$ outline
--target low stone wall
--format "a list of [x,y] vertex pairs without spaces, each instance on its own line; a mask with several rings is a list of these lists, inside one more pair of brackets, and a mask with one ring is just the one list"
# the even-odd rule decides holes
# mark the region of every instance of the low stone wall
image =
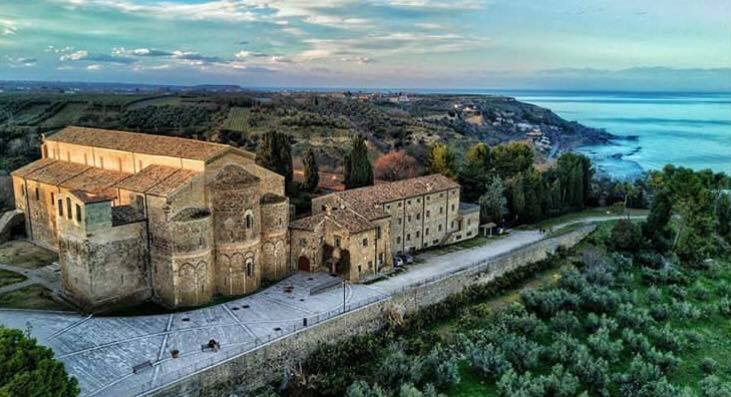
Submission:
[[232,389],[251,391],[283,378],[284,371],[305,359],[322,343],[330,343],[364,333],[377,331],[385,325],[384,311],[391,305],[403,305],[408,312],[439,302],[473,284],[489,283],[501,275],[522,266],[545,259],[560,247],[572,247],[594,230],[594,226],[585,226],[564,235],[540,241],[434,280],[407,287],[388,298],[283,337],[257,349],[181,379],[177,382],[147,393],[154,396],[198,396],[202,397],[229,396]]

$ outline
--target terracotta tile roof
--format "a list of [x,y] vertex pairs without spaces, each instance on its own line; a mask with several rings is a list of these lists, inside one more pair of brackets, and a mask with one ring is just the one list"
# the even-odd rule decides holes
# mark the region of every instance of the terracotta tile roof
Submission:
[[246,185],[258,183],[261,179],[255,175],[241,167],[237,165],[228,165],[221,170],[214,178],[214,183],[221,186],[225,186],[234,187],[238,185]]
[[51,164],[56,161],[49,158],[43,158],[45,159],[40,159],[25,165],[11,172],[11,176],[25,177],[35,171],[39,169],[47,166]]
[[199,174],[198,172],[182,169],[180,169],[147,191],[148,194],[158,196],[167,196],[173,193],[181,187],[191,181],[193,177]]
[[261,197],[260,202],[262,204],[273,204],[285,202],[288,199],[284,196],[282,196],[271,193],[266,193]]
[[349,209],[332,210],[329,214],[325,212],[320,213],[304,218],[296,220],[290,223],[291,228],[311,231],[327,219],[344,228],[351,233],[357,233],[368,230],[375,229],[375,225],[362,216]]
[[28,173],[25,177],[29,179],[43,183],[54,185],[60,185],[64,182],[82,173],[90,168],[89,166],[79,164],[53,160],[45,166],[37,169],[32,172]]
[[78,190],[73,190],[69,192],[76,197],[81,201],[86,204],[110,201],[114,200],[114,196],[103,194],[96,194]]
[[117,183],[116,187],[121,189],[144,193],[173,174],[179,169],[160,165],[149,165],[140,171]]
[[209,160],[231,147],[227,145],[176,137],[91,128],[70,126],[46,138],[46,141],[69,143],[73,144],[155,155],[178,157],[197,160]]
[[[59,184],[68,189],[88,192],[93,193],[99,193],[107,191],[123,179],[127,178],[130,174],[117,171],[106,170],[98,168],[90,168],[82,173]],[[112,189],[108,194],[114,194]]]
[[348,203],[353,210],[372,220],[386,216],[388,216],[381,207],[385,203],[414,196],[426,194],[432,192],[437,192],[461,187],[458,183],[440,174],[434,174],[425,176],[360,188],[348,190],[341,192],[335,193],[335,195]]

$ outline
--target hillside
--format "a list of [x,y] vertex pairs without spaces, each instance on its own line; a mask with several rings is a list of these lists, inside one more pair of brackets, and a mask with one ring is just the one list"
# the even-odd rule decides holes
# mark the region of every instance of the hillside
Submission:
[[76,92],[68,93],[40,92],[0,94],[0,172],[8,172],[37,157],[41,133],[52,133],[69,124],[189,137],[223,142],[253,150],[261,133],[274,128],[291,136],[295,158],[311,145],[315,147],[323,169],[338,169],[349,137],[356,133],[366,136],[374,156],[396,149],[404,149],[423,161],[425,147],[436,142],[446,142],[458,149],[480,140],[492,145],[507,141],[528,139],[533,141],[542,160],[582,144],[607,142],[612,135],[561,118],[549,110],[517,101],[509,97],[456,95],[396,95],[333,93],[204,92],[169,92],[121,93]]

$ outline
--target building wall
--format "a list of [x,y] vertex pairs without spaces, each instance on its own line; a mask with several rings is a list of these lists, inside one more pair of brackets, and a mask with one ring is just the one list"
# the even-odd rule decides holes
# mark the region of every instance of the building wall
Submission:
[[237,394],[252,392],[273,382],[280,382],[286,371],[296,367],[323,344],[330,344],[355,336],[374,332],[386,325],[388,311],[394,307],[403,307],[409,313],[441,301],[454,294],[459,293],[471,285],[492,283],[499,276],[523,266],[545,259],[561,246],[568,247],[574,246],[593,230],[595,226],[586,226],[565,235],[550,239],[543,240],[493,259],[441,280],[409,289],[385,299],[300,330],[216,365],[191,375],[153,391],[149,395],[159,397],[185,396],[190,397],[211,397],[231,394],[234,389]]
[[214,271],[214,245],[212,229],[212,218],[209,213],[192,219],[179,219],[174,216],[172,223],[172,261],[171,268],[174,299],[166,304],[177,307],[186,306],[195,306],[209,302],[215,292]]
[[351,234],[346,237],[346,241],[350,256],[350,271],[348,277],[348,281],[353,282],[357,282],[366,277],[376,274],[376,255],[375,248],[376,232],[374,228],[363,232]]
[[322,263],[322,244],[319,237],[323,235],[323,225],[318,225],[314,231],[310,231],[297,229],[290,229],[290,241],[289,245],[290,255],[290,266],[297,271],[317,271],[321,269]]
[[77,230],[78,225],[65,225],[74,221],[64,220],[60,222],[62,230],[59,242],[59,259],[63,282],[62,287],[65,295],[87,310],[94,310],[118,304],[131,305],[149,298],[152,292],[148,280],[148,267],[145,243],[147,237],[145,223],[139,222],[99,230],[90,234],[84,233],[83,227]]
[[15,194],[16,208],[20,209],[24,212],[26,219],[26,233],[38,244],[46,248],[56,251],[58,250],[57,228],[56,221],[56,209],[57,201],[60,195],[60,189],[55,186],[42,183],[17,177],[13,177],[13,187]]
[[288,198],[283,198],[282,201],[274,203],[261,203],[261,264],[262,278],[272,281],[278,280],[292,273],[295,269],[290,266],[287,247],[288,243],[289,203]]
[[[475,211],[460,215],[458,222],[458,230],[454,231],[447,243],[454,243],[476,237],[479,233],[480,211]],[[461,224],[461,230],[459,227]]]

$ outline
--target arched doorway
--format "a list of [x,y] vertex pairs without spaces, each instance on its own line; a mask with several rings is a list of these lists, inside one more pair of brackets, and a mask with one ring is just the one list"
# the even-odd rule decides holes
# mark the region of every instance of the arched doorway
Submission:
[[310,263],[309,259],[305,256],[300,256],[298,259],[298,270],[301,271],[310,271]]

